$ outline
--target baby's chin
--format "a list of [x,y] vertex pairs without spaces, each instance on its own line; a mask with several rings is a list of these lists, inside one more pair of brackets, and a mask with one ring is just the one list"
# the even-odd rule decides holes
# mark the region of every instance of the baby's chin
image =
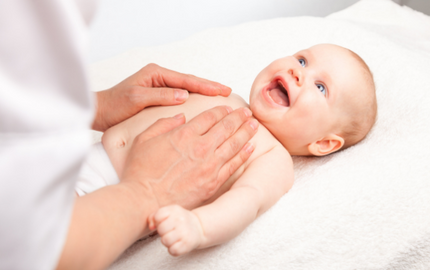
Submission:
[[250,101],[249,108],[252,112],[253,117],[257,119],[260,123],[261,121],[261,108],[262,110],[261,106],[257,106],[259,105],[257,104],[251,100]]

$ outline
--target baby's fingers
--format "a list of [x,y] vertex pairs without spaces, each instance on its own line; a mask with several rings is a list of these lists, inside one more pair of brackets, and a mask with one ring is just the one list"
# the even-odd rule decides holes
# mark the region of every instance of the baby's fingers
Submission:
[[191,249],[187,247],[187,246],[183,241],[179,241],[175,243],[170,247],[169,246],[168,250],[171,255],[176,257],[177,256],[183,255],[191,251]]
[[168,248],[170,248],[172,245],[181,240],[181,236],[175,231],[177,230],[173,230],[162,236],[161,240],[162,244]]
[[170,205],[172,206],[167,206],[159,209],[156,213],[154,217],[156,228],[157,226],[157,232],[161,235],[163,235],[171,231],[175,228],[176,223],[175,212],[179,206],[175,205]]

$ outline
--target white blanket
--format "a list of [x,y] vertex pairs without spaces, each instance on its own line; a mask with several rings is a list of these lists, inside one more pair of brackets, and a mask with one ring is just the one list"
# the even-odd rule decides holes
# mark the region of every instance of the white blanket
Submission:
[[349,149],[324,158],[294,158],[296,180],[292,189],[273,207],[253,223],[239,236],[226,244],[192,253],[178,258],[171,257],[157,237],[135,243],[110,269],[336,269],[430,269],[430,125],[430,17],[400,6],[388,0],[363,0],[354,6],[325,18],[304,17],[284,18],[247,23],[235,27],[211,29],[180,42],[158,47],[134,49],[109,60],[94,65],[92,78],[96,89],[108,88],[150,62],[175,70],[203,77],[226,84],[247,100],[250,87],[256,74],[273,60],[319,43],[334,43],[351,49],[363,57],[374,73],[379,109],[376,125],[364,141]]

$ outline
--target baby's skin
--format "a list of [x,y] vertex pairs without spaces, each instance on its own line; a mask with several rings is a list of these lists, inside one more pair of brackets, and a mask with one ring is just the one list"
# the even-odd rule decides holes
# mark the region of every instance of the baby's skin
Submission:
[[[197,248],[204,248],[225,242],[236,236],[257,217],[267,210],[283,195],[290,189],[293,183],[293,167],[291,158],[288,152],[273,136],[265,127],[260,125],[256,134],[250,141],[255,149],[248,161],[237,170],[205,205],[196,209],[188,210],[176,205],[160,208],[150,219],[150,226],[152,230],[156,228],[161,238],[162,243],[167,247],[172,255],[181,255]],[[210,97],[197,94],[191,94],[184,104],[175,106],[147,108],[135,116],[111,128],[103,135],[102,143],[117,173],[121,176],[124,163],[131,145],[135,137],[160,118],[172,116],[183,112],[187,120],[191,119],[211,107],[227,105],[234,109],[241,108],[248,108],[248,104],[236,94],[232,94],[228,97]]]
[[120,179],[128,153],[135,137],[160,118],[173,116],[183,112],[188,121],[210,107],[221,106],[229,106],[234,109],[251,110],[260,125],[256,134],[249,142],[256,148],[251,156],[203,206],[195,209],[185,209],[177,205],[165,206],[149,217],[150,230],[157,230],[163,243],[174,256],[183,255],[195,249],[205,248],[226,242],[239,234],[253,221],[273,205],[292,187],[294,180],[293,163],[290,155],[307,155],[322,156],[339,150],[345,142],[340,134],[340,123],[346,119],[343,115],[346,99],[352,98],[359,99],[358,93],[363,93],[362,77],[355,75],[362,73],[360,66],[344,48],[328,44],[321,44],[299,52],[294,55],[276,60],[258,74],[253,84],[250,95],[250,105],[237,95],[209,97],[192,93],[184,104],[175,106],[147,108],[136,115],[106,131],[102,138],[103,145]]

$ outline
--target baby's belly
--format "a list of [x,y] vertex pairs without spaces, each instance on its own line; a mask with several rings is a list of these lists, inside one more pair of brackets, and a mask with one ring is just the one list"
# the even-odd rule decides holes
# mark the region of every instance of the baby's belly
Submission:
[[[216,97],[209,97],[195,94],[191,94],[187,102],[181,105],[173,106],[152,107],[145,109],[139,113],[123,122],[122,122],[106,131],[102,138],[103,145],[120,179],[122,178],[122,174],[125,162],[134,139],[138,135],[160,118],[171,117],[180,113],[184,113],[187,120],[188,121],[204,111],[217,106],[227,105],[235,109],[242,107],[248,107],[248,104],[241,98],[234,94],[227,98],[218,96]],[[264,132],[269,133],[266,129],[260,125],[259,130],[252,140],[256,147],[250,159],[244,164],[230,177],[213,197],[207,202],[209,203],[217,198],[231,188],[231,187],[244,171],[247,165],[258,155],[265,152],[264,147],[257,147],[262,144],[261,141]],[[266,141],[263,145],[267,145],[267,138]]]

